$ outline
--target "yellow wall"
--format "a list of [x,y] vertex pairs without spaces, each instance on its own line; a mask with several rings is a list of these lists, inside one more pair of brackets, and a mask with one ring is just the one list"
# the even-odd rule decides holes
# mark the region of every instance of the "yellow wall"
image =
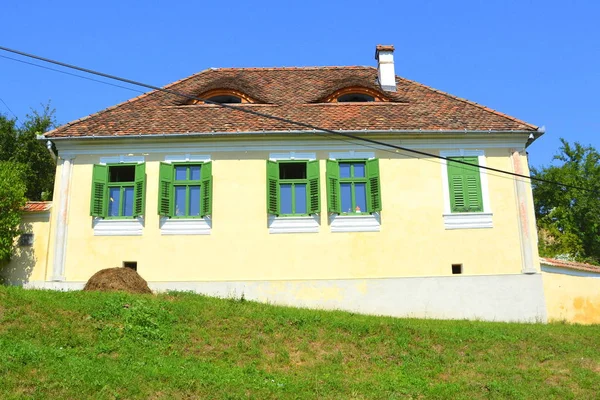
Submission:
[[[93,235],[92,220],[89,214],[92,167],[103,155],[78,155],[73,161],[65,273],[67,281],[85,281],[99,269],[121,266],[123,261],[137,261],[139,273],[148,281],[191,281],[329,279],[451,275],[451,264],[462,263],[464,274],[519,274],[522,266],[514,180],[506,177],[489,176],[489,189],[494,228],[490,229],[445,230],[442,216],[444,203],[439,160],[411,158],[386,152],[375,152],[380,161],[383,206],[381,232],[330,233],[326,212],[322,213],[320,233],[288,234],[269,234],[267,226],[265,176],[269,151],[203,153],[211,155],[213,162],[213,229],[210,235],[184,236],[161,236],[157,211],[158,169],[166,154],[152,153],[146,156],[147,186],[145,228],[142,236],[101,237]],[[512,171],[509,149],[485,149],[487,166]],[[321,169],[322,210],[326,211],[325,163],[330,151],[317,151]],[[61,168],[57,169],[55,193],[59,193]],[[56,196],[53,203],[58,207],[60,200]],[[45,277],[51,276],[51,265]],[[427,150],[438,155],[439,150]]]
[[543,278],[548,317],[549,321],[565,321],[586,324],[600,324],[600,275],[593,277],[575,276],[556,273],[542,272]]
[[34,237],[33,246],[16,246],[10,261],[6,266],[0,268],[0,274],[6,282],[13,284],[21,285],[30,281],[35,281],[44,280],[44,275],[47,265],[50,231],[50,211],[46,212],[34,213],[24,213],[22,217],[22,222],[19,228],[25,233],[33,233]]

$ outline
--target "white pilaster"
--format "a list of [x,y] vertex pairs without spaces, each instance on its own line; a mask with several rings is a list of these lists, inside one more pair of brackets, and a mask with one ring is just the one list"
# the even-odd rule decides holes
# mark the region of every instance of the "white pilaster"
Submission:
[[[524,178],[515,177],[515,184],[517,203],[517,207],[519,226],[519,232],[521,240],[522,264],[522,273],[527,274],[533,274],[537,272],[534,265],[533,258],[533,248],[532,233],[530,229],[530,215],[528,207],[527,194],[527,187]],[[520,151],[514,149],[511,156],[514,172],[523,176],[524,172]]]
[[72,171],[72,161],[75,157],[69,154],[64,154],[60,156],[62,161],[61,180],[59,195],[59,203],[56,224],[56,234],[54,247],[54,256],[52,281],[65,281],[64,271],[67,242],[68,224],[68,214],[70,198],[70,191]]

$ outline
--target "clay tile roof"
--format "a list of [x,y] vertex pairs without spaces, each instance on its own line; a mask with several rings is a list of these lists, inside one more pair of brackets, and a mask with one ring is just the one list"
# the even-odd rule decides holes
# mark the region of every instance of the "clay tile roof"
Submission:
[[540,258],[541,264],[546,265],[563,268],[582,271],[591,272],[595,272],[600,274],[600,266],[585,263],[568,261],[559,260],[550,258]]
[[[347,66],[342,67],[256,68],[230,68],[208,69],[164,87],[193,96],[200,96],[210,90],[227,89],[239,91],[256,100],[255,104],[238,104],[235,108],[249,109],[282,118],[290,119],[322,128],[338,130],[452,130],[503,131],[535,131],[538,127],[483,106],[397,76],[397,92],[383,92],[377,82],[377,69],[372,67]],[[308,130],[284,121],[278,121],[228,108],[207,104],[189,105],[189,99],[160,91],[152,91],[81,119],[73,121],[47,133],[46,138],[184,133],[238,132]],[[378,92],[385,101],[368,103],[320,103],[323,99],[336,91],[351,86],[361,86]]]
[[49,211],[52,205],[52,201],[28,201],[22,209],[22,211],[27,212],[42,212]]
[[394,51],[394,46],[392,45],[377,45],[376,47],[376,51]]

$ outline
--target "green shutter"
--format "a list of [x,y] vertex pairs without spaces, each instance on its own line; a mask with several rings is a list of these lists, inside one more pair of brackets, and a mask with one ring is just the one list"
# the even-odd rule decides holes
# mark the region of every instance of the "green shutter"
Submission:
[[267,213],[277,215],[279,214],[279,166],[277,162],[267,161]]
[[162,216],[171,217],[173,216],[172,198],[172,185],[174,174],[174,169],[173,164],[161,162],[160,164],[159,177],[158,200],[158,214]]
[[134,199],[133,217],[137,217],[145,214],[145,183],[146,179],[145,172],[145,163],[140,163],[135,165]]
[[106,217],[106,212],[107,208],[106,204],[107,196],[108,166],[96,164],[97,165],[93,165],[93,173],[91,193],[90,215],[97,217]]
[[[469,166],[449,161],[448,164],[448,174],[450,194],[451,212],[483,212],[483,206],[479,168],[475,166]],[[463,161],[471,164],[478,165],[478,157],[455,157],[451,159]]]
[[326,165],[327,184],[326,189],[327,189],[328,209],[328,213],[341,213],[341,204],[339,194],[340,189],[339,184],[339,166],[337,161],[333,160],[327,160]]
[[379,159],[373,159],[366,162],[366,168],[368,181],[367,185],[368,207],[368,212],[378,212],[382,210],[381,191],[380,175],[379,166]]
[[213,183],[212,174],[212,162],[209,162],[202,164],[201,169],[202,190],[201,199],[201,216],[203,217],[208,215],[212,215],[212,181]]
[[308,214],[316,214],[320,213],[320,207],[319,178],[320,173],[319,166],[319,161],[317,160],[307,162],[308,193],[309,198],[308,209]]

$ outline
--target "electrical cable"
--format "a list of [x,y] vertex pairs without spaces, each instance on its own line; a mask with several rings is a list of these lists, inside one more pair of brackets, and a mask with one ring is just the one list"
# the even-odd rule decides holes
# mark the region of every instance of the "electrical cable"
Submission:
[[120,85],[112,84],[113,83],[103,81],[80,75],[71,73],[57,69],[29,62],[6,56],[0,55],[0,57],[22,63],[30,65],[60,73],[80,78],[116,87],[132,91],[139,93],[146,93],[142,91]]
[[15,121],[19,120],[18,119],[17,115],[15,114],[7,104],[1,97],[0,100],[5,106],[11,114],[15,117]]
[[596,191],[581,187],[536,177],[533,177],[513,172],[466,162],[462,160],[438,155],[414,149],[407,148],[364,137],[357,136],[346,132],[338,131],[320,127],[310,124],[264,113],[232,105],[214,102],[184,93],[116,76],[66,63],[8,48],[0,46],[1,50],[49,63],[122,82],[186,98],[192,100],[201,101],[207,104],[211,104],[249,114],[282,122],[316,131],[328,133],[336,136],[340,136],[369,143],[374,145],[393,148],[405,152],[452,162],[458,164],[462,164],[469,167],[473,167],[538,182],[546,183],[573,189],[596,193]]

